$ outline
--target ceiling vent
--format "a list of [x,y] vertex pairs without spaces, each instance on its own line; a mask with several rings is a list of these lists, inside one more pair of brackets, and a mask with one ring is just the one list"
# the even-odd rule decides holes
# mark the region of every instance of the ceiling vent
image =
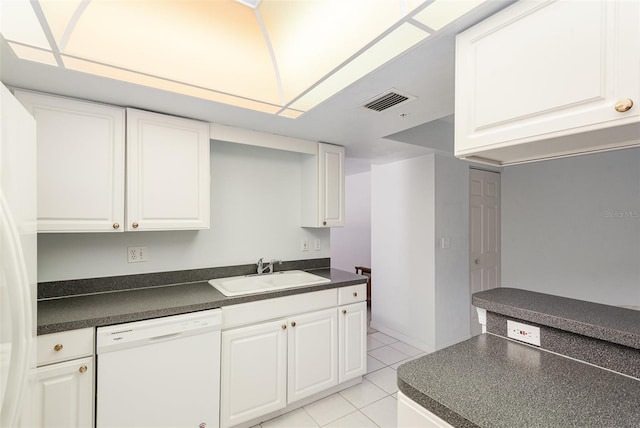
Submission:
[[407,102],[416,99],[416,97],[411,95],[401,93],[394,89],[392,89],[380,95],[379,95],[363,104],[362,107],[372,111],[380,112]]

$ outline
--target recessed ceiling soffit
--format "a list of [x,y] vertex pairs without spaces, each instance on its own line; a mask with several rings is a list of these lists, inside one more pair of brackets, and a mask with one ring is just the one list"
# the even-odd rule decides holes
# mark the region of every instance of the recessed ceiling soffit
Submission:
[[21,59],[128,82],[290,118],[296,118],[440,30],[485,0],[141,0],[14,0],[1,3],[0,31],[15,54]]

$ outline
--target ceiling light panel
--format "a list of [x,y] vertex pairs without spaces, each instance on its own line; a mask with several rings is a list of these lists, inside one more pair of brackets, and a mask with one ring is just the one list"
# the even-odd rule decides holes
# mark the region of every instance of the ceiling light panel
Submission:
[[57,44],[60,45],[61,41],[68,26],[72,21],[73,15],[83,3],[87,3],[91,0],[67,0],[63,1],[57,0],[41,0],[40,3],[41,7],[49,25],[51,31]]
[[14,52],[19,58],[25,59],[31,61],[42,63],[50,65],[57,66],[57,62],[52,52],[48,50],[40,49],[25,45],[17,44],[19,43],[8,42],[8,44]]
[[287,101],[291,101],[381,35],[404,17],[408,8],[401,8],[402,2],[392,1],[350,0],[319,0],[291,1],[263,0],[259,10],[272,44],[283,84],[284,97]]
[[414,16],[414,19],[437,31],[486,1],[487,0],[436,0],[420,12]]
[[118,2],[93,0],[87,7],[69,39],[64,53],[101,63],[253,99],[280,104],[280,99],[270,56],[253,10],[233,1],[170,1],[142,0]]
[[0,17],[0,31],[6,39],[37,47],[42,49],[51,50],[49,43],[34,11],[29,1],[8,1],[0,0],[0,6],[1,10]]

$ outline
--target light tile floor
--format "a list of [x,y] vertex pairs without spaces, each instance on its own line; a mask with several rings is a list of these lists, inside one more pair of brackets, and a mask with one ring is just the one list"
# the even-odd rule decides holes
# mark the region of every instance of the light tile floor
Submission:
[[400,364],[423,355],[422,351],[373,329],[369,328],[368,335],[368,372],[365,376],[362,383],[278,417],[262,423],[261,428],[300,428],[304,427],[359,428],[395,428],[397,415],[397,393],[396,370]]

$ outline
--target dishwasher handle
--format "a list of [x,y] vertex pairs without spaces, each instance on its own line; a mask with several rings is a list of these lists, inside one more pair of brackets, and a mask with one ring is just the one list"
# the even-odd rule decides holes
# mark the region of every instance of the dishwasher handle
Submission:
[[181,336],[183,335],[182,331],[177,333],[171,333],[154,337],[149,338],[148,341],[153,342],[158,342],[173,339]]

